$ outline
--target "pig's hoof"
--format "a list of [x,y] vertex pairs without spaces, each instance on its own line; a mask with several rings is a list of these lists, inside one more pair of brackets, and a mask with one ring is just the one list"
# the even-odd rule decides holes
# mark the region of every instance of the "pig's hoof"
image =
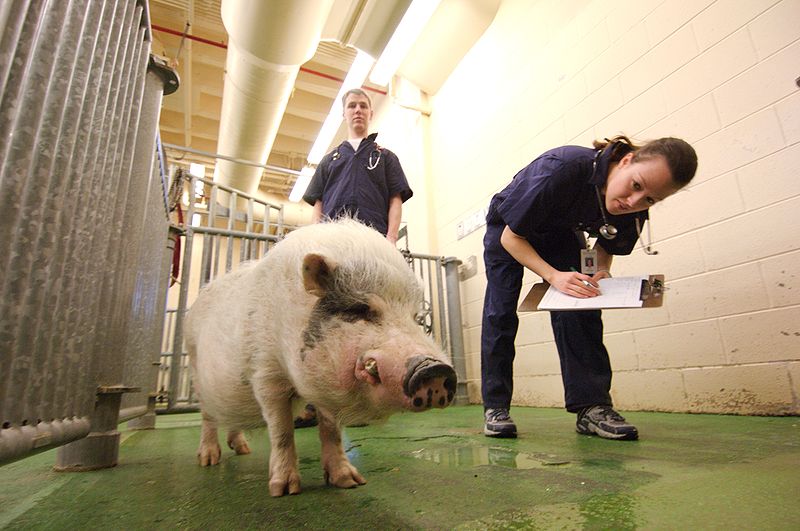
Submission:
[[232,432],[228,434],[228,446],[238,455],[245,455],[251,453],[246,439],[244,435],[240,432]]
[[203,443],[198,450],[197,455],[200,466],[205,466],[216,465],[219,463],[221,455],[221,449],[219,444],[211,444]]
[[269,482],[269,492],[272,497],[280,497],[287,493],[291,495],[298,494],[301,492],[300,481],[299,475],[295,472],[290,472],[288,475],[279,477],[273,477]]
[[326,484],[341,488],[352,488],[366,484],[366,480],[350,462],[345,462],[337,466],[329,466],[325,468],[325,478]]

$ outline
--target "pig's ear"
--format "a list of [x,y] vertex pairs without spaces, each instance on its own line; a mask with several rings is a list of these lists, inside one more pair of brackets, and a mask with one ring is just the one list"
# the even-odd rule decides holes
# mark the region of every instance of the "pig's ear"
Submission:
[[310,293],[315,295],[321,298],[330,288],[333,281],[333,273],[337,265],[335,262],[321,255],[312,253],[305,256],[303,260],[303,267],[302,272],[304,288]]

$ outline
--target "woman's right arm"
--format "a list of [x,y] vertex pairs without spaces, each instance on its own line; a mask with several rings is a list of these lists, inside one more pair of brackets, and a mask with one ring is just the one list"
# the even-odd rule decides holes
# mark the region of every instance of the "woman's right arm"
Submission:
[[586,298],[600,295],[599,289],[593,284],[586,286],[583,281],[594,283],[592,277],[576,272],[562,272],[557,270],[541,257],[527,239],[514,233],[507,225],[501,236],[500,241],[505,250],[516,260],[525,267],[531,270],[557,289],[566,294],[579,298]]

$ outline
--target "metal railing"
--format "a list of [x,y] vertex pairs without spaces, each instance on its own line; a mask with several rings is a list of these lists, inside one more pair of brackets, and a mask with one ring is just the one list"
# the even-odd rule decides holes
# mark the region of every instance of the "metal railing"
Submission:
[[[176,209],[182,208],[181,203],[186,206],[186,222],[178,226],[184,243],[180,258],[180,278],[175,280],[178,284],[177,302],[166,311],[164,345],[169,347],[162,352],[158,388],[159,402],[169,410],[195,404],[189,373],[188,358],[183,345],[183,322],[186,311],[201,288],[216,277],[237,267],[243,262],[260,259],[285,234],[283,207],[260,199],[235,189],[177,168],[173,182],[173,202]],[[199,256],[199,271],[194,266]],[[175,365],[179,370],[172,370]]]

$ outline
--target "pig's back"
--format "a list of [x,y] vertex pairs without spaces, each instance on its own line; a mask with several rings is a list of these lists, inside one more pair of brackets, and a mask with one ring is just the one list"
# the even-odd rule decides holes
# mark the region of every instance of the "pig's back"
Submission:
[[291,283],[295,289],[303,291],[302,274],[302,260],[309,253],[319,254],[331,259],[344,269],[359,272],[359,288],[382,296],[393,301],[404,303],[417,301],[419,284],[401,253],[378,232],[356,221],[349,219],[343,219],[338,221],[307,226],[293,232],[266,257],[267,268],[289,266],[281,273],[292,278]]

